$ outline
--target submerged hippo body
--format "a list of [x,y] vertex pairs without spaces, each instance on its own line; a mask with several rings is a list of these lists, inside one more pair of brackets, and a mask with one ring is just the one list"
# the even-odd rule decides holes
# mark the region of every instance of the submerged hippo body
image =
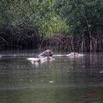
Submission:
[[84,56],[84,54],[80,54],[75,52],[71,52],[71,53],[66,55],[69,57],[73,58],[77,57],[75,58],[80,57]]
[[44,57],[49,57],[53,56],[53,52],[50,50],[45,50],[45,51],[39,54],[38,56],[39,58]]
[[29,60],[32,64],[39,65],[45,62],[50,62],[54,60],[56,60],[51,56],[53,56],[53,52],[50,50],[45,50],[45,51],[39,54],[37,58],[32,57],[34,58],[27,58],[27,60]]

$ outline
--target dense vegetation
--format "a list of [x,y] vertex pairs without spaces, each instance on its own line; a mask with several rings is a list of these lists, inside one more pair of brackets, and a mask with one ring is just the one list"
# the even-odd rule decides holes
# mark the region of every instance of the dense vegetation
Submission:
[[0,50],[15,49],[35,49],[40,47],[43,48],[51,48],[56,50],[75,51],[102,51],[103,49],[103,39],[102,35],[103,31],[103,0],[1,0],[0,3]]

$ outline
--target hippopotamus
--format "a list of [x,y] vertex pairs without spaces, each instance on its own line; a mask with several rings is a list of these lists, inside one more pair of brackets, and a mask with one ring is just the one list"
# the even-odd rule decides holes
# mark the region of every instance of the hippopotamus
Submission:
[[44,57],[52,57],[53,56],[53,52],[52,51],[48,49],[49,50],[46,50],[38,55],[39,58]]
[[66,55],[69,57],[73,58],[77,57],[75,58],[80,57],[84,56],[84,54],[80,54],[75,52],[71,52],[71,53]]

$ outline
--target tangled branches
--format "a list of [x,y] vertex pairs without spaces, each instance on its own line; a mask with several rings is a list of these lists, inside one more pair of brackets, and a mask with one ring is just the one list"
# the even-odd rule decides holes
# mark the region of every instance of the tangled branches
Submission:
[[61,35],[53,35],[55,36],[51,36],[50,38],[44,38],[41,43],[41,46],[39,47],[47,49],[48,48],[52,49],[56,51],[68,51],[72,52],[70,51],[79,52],[99,52],[103,51],[103,37],[99,35],[98,36],[94,36],[90,37],[89,43],[86,38],[82,37],[77,37],[69,36],[63,35],[65,36]]

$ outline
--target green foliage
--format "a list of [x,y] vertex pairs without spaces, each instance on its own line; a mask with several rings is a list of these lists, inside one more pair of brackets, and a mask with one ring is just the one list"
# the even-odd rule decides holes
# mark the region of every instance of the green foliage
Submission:
[[55,1],[56,0],[1,0],[0,3],[0,26],[4,25],[8,26],[9,25],[15,26],[13,27],[27,26],[31,25],[36,26],[34,27],[38,29],[39,34],[44,35],[42,34],[46,35],[50,35],[56,32],[65,32],[65,31],[67,27],[68,26],[64,23],[65,22],[60,19],[62,18],[57,18],[57,16],[54,10],[53,9],[53,5]]
[[84,34],[82,33],[92,35],[102,32],[103,32],[103,0],[56,0],[55,5],[54,3],[54,8],[58,15],[61,16],[62,19],[65,19],[67,24],[69,28],[69,32],[75,34]]
[[87,34],[92,35],[100,33],[100,35],[103,31],[103,0],[1,0],[0,3],[0,26],[6,25],[7,27],[11,25],[15,27],[26,26],[28,26],[27,27],[31,25],[36,28],[36,29],[40,35],[50,35],[57,32],[66,33],[68,32],[72,34]]
[[[66,34],[66,33],[77,36],[76,40],[75,42],[74,37],[70,43],[71,36],[65,43],[65,39],[61,40],[64,42],[62,44],[66,43],[68,45],[69,45],[74,42],[71,47],[72,49],[78,47],[73,47],[75,43],[79,45],[80,42],[81,47],[79,48],[85,48],[85,51],[94,50],[95,46],[101,48],[102,46],[102,39],[100,40],[94,38],[98,37],[97,34],[102,34],[103,32],[103,0],[0,0],[0,48],[3,46],[4,48],[8,47],[8,48],[13,46],[23,48],[25,48],[25,44],[28,47],[31,43],[31,47],[38,43],[39,41],[38,39],[41,35],[45,37],[45,36],[49,36],[53,37],[51,35],[56,33],[61,34]],[[81,41],[77,43],[77,38],[81,39]],[[97,47],[95,51],[100,49],[98,49]],[[67,48],[68,50],[68,46],[66,46]],[[102,37],[101,35],[98,36]],[[86,39],[83,38],[86,37]],[[92,47],[90,46],[93,45]]]

